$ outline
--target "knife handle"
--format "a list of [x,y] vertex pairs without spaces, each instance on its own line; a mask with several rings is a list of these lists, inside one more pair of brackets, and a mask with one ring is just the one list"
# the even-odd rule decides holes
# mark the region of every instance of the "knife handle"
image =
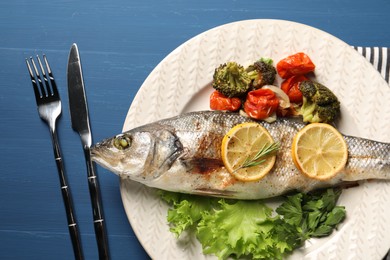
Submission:
[[88,183],[93,213],[94,226],[99,255],[99,260],[105,260],[109,259],[108,243],[107,238],[105,224],[103,214],[102,204],[97,176],[95,173],[94,165],[91,159],[90,152],[90,148],[85,145],[84,150],[86,160],[88,177]]
[[64,165],[63,161],[58,140],[57,133],[54,127],[50,131],[53,147],[54,155],[58,172],[60,183],[61,191],[66,213],[69,232],[71,239],[74,255],[76,260],[82,260],[83,256],[81,244],[81,240],[79,234],[78,227],[76,221],[70,189],[67,183],[67,180],[65,174]]

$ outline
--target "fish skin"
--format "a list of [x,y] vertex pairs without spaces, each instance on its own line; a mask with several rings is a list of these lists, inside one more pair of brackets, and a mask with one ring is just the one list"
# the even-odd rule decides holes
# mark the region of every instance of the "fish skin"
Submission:
[[[144,184],[148,186],[170,191],[202,195],[240,199],[261,199],[275,197],[293,191],[307,192],[317,189],[369,179],[390,179],[390,144],[356,137],[344,136],[348,145],[349,155],[346,167],[334,177],[325,181],[312,179],[301,174],[294,164],[291,157],[291,143],[296,133],[306,125],[300,121],[282,118],[272,123],[258,122],[267,129],[276,142],[280,142],[281,146],[277,154],[277,160],[272,170],[260,180],[252,182],[243,182],[236,179],[224,168],[220,153],[221,143],[224,135],[234,126],[240,123],[254,121],[235,113],[227,113],[216,111],[202,111],[188,113],[142,126],[136,128],[98,143],[91,148],[92,160],[123,178],[127,178]],[[131,148],[120,150],[113,146],[113,140],[118,136],[132,139]]]

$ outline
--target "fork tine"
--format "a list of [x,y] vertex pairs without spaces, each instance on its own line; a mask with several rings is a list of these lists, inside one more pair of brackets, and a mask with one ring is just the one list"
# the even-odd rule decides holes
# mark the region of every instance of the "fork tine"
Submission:
[[46,75],[45,70],[41,61],[38,55],[36,57],[38,61],[39,66],[43,77],[44,83],[41,84],[43,84],[47,87],[45,88],[47,92],[46,91],[47,95],[48,96],[52,96],[53,94],[50,88],[50,86]]
[[33,87],[36,100],[38,102],[41,95],[39,91],[37,83],[35,78],[31,67],[29,62],[27,58],[24,60],[26,60],[26,64],[29,72]]
[[43,57],[47,70],[47,71],[50,81],[52,88],[52,92],[53,90],[52,94],[55,96],[59,96],[57,87],[50,67],[45,54],[44,53]]
[[40,74],[34,61],[33,57],[30,57],[30,60],[32,64],[36,77],[38,81],[41,92],[41,96],[44,97],[42,96],[47,96],[47,92],[45,90],[45,86],[44,88],[43,82],[41,78]]

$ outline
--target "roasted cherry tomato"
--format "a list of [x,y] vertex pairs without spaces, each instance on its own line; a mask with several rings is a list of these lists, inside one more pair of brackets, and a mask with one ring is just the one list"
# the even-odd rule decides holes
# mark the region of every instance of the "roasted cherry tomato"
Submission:
[[256,119],[264,119],[268,117],[275,112],[279,105],[279,101],[277,97],[273,91],[269,89],[258,89],[253,91],[248,92],[247,98],[244,104],[244,110],[249,117]]
[[241,106],[241,100],[238,98],[229,98],[217,91],[215,91],[211,94],[210,99],[210,108],[213,110],[233,111],[234,111],[238,110]]
[[276,66],[277,71],[281,78],[286,79],[292,76],[297,75],[303,75],[310,72],[314,71],[315,67],[314,63],[311,60],[305,53],[300,52],[295,54],[294,54],[283,59],[278,62]]
[[281,85],[281,89],[287,94],[290,100],[290,102],[295,103],[302,103],[302,93],[299,89],[299,86],[302,81],[305,81],[309,79],[302,75],[296,75],[298,76],[293,76],[283,81]]

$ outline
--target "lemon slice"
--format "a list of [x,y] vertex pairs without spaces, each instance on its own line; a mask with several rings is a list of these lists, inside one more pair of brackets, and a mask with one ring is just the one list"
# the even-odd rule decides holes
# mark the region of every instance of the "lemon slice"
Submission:
[[260,179],[266,175],[272,168],[275,163],[276,157],[275,155],[271,155],[264,158],[262,162],[254,166],[244,167],[243,165],[248,159],[252,158],[262,149],[273,144],[274,142],[272,137],[264,127],[257,123],[248,122],[237,125],[230,129],[228,133],[223,137],[221,148],[221,155],[225,168],[237,179],[243,181],[255,181]]
[[313,123],[306,126],[297,133],[292,142],[292,159],[297,168],[304,174],[309,177],[319,180],[326,180],[333,177],[345,167],[348,157],[348,150],[347,145],[343,137],[335,128],[328,124],[322,123]]

